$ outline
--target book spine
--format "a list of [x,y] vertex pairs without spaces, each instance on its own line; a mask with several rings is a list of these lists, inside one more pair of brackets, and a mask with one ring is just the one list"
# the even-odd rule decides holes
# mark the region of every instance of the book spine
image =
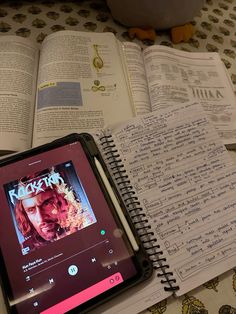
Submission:
[[103,157],[110,173],[123,200],[130,217],[142,243],[149,257],[153,264],[154,269],[157,271],[157,277],[161,277],[161,283],[163,284],[166,291],[175,291],[179,290],[175,280],[163,252],[157,242],[157,240],[150,224],[148,218],[143,209],[136,193],[131,183],[113,139],[111,135],[104,135],[100,137],[100,145]]

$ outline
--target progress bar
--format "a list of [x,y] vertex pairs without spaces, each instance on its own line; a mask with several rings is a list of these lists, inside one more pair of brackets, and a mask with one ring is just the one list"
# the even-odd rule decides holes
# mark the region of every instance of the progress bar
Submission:
[[42,270],[32,274],[32,275],[29,276],[32,277],[37,275],[51,268],[55,267],[55,266],[60,264],[65,261],[70,259],[87,251],[91,249],[104,243],[109,243],[109,241],[110,240],[106,239],[93,245],[88,248],[81,251],[62,260],[52,265],[47,267]]

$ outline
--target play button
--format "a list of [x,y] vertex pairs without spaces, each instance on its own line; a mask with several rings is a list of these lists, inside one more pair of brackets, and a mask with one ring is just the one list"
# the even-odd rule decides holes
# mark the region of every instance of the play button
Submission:
[[78,273],[78,267],[75,265],[70,265],[68,269],[68,271],[69,275],[74,276]]

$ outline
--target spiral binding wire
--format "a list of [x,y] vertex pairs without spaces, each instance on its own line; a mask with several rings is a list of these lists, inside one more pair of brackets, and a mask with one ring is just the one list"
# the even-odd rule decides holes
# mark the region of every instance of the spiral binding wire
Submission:
[[179,286],[175,285],[176,281],[173,277],[173,273],[169,270],[169,266],[166,262],[166,260],[163,256],[163,252],[160,248],[160,246],[156,244],[157,240],[154,236],[145,213],[144,212],[129,179],[113,139],[111,135],[105,135],[100,138],[100,142],[105,159],[112,174],[118,189],[129,213],[133,223],[139,235],[141,241],[149,257],[152,262],[154,267],[157,271],[157,277],[161,277],[161,283],[163,284],[166,291],[171,291],[173,292],[179,290]]

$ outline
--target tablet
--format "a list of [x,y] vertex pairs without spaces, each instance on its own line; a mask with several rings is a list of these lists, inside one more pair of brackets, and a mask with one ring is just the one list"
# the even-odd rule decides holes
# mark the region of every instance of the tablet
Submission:
[[45,314],[80,313],[86,312],[134,285],[150,277],[152,273],[152,264],[149,260],[138,238],[126,212],[125,207],[114,186],[104,163],[92,137],[87,134],[73,134],[64,138],[28,151],[6,158],[0,162],[0,219],[1,223],[0,236],[0,270],[2,287],[8,310],[12,313],[24,314],[37,313]]

